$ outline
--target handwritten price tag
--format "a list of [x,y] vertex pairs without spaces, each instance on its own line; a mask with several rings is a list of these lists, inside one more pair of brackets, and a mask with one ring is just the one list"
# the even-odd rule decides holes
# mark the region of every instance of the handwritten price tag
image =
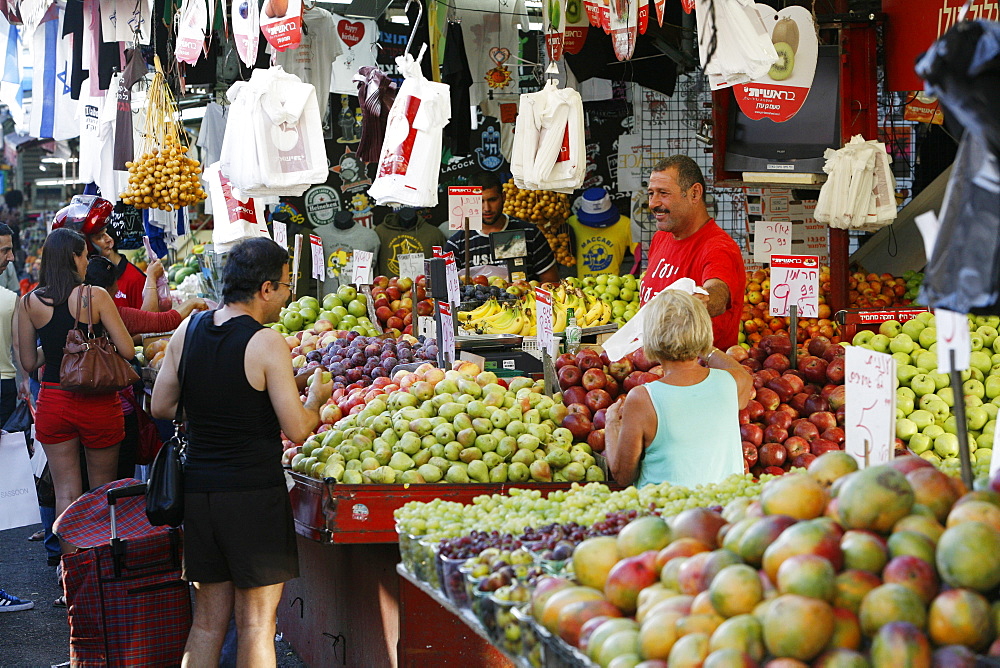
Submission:
[[446,278],[446,284],[449,303],[456,306],[460,303],[461,299],[460,294],[460,284],[458,275],[456,259],[452,251],[443,252],[438,247],[434,247],[434,256],[445,260]]
[[792,225],[788,222],[758,220],[755,224],[753,262],[769,263],[772,255],[787,255],[791,253],[792,237]]
[[273,235],[273,240],[283,247],[287,248],[288,244],[287,237],[287,225],[283,222],[278,221],[272,221]]
[[450,304],[443,301],[437,301],[440,315],[441,331],[437,341],[443,354],[446,362],[449,366],[456,360],[455,349],[455,344],[453,318]]
[[311,247],[312,269],[311,277],[323,279],[325,271],[324,262],[324,254],[322,240],[318,235],[309,235]]
[[846,349],[845,370],[845,393],[846,406],[845,425],[845,450],[858,461],[860,467],[887,463],[894,454],[896,397],[894,382],[896,378],[896,360],[889,355],[852,346]]
[[535,292],[536,298],[536,314],[537,332],[539,348],[548,351],[550,355],[554,356],[555,352],[555,340],[553,332],[553,317],[551,293],[548,289],[536,288]]
[[371,279],[373,253],[367,251],[353,250],[353,271],[352,282],[356,285],[371,284]]
[[809,318],[818,318],[819,265],[818,256],[771,255],[771,264],[770,316],[788,316],[790,305],[797,305],[798,317]]
[[938,372],[943,373],[950,373],[952,366],[952,352],[954,352],[954,369],[963,370],[970,368],[971,344],[967,315],[937,308],[935,315],[937,334],[937,344]]
[[448,190],[449,194],[449,230],[463,230],[465,218],[469,218],[470,231],[482,231],[482,188],[478,186],[450,186]]
[[[300,273],[301,255],[303,238],[303,234],[295,234],[292,272],[291,283],[297,288],[298,281],[300,277]],[[294,287],[292,292],[294,296],[297,291]]]
[[399,274],[400,278],[407,277],[415,280],[419,276],[424,274],[424,257],[423,253],[408,253],[397,255],[397,260],[399,264]]

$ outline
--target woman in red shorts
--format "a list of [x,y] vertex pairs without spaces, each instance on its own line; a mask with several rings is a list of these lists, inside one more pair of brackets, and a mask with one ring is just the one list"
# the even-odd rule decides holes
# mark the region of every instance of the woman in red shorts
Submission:
[[[86,244],[83,235],[68,229],[56,229],[48,236],[44,245],[38,287],[21,300],[18,322],[19,357],[24,368],[28,373],[44,365],[36,415],[35,433],[47,456],[55,487],[57,517],[82,493],[79,447],[84,445],[90,486],[97,487],[115,479],[119,445],[124,436],[123,414],[117,393],[86,395],[61,389],[59,373],[67,334],[74,326],[78,314],[80,329],[84,331],[92,313],[95,333],[106,332],[122,357],[129,361],[135,356],[132,341],[110,295],[103,288],[82,286],[88,264]],[[41,342],[40,352],[33,344],[38,338]]]

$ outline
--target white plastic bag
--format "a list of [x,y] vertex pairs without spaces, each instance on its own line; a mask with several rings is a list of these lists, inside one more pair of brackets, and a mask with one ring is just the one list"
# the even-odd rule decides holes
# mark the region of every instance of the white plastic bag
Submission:
[[243,202],[239,201],[233,194],[230,180],[219,170],[219,163],[215,163],[204,170],[204,176],[215,213],[214,218],[213,243],[217,252],[224,252],[231,245],[244,239],[262,236],[268,236],[263,214],[263,206],[259,206],[252,197]]
[[[609,359],[613,361],[617,361],[643,346],[643,324],[646,307],[656,296],[642,306],[628,322],[603,343],[603,347]],[[679,279],[665,288],[662,292],[668,290],[680,290],[692,295],[697,294],[708,295],[707,291],[696,285],[693,279],[685,277]]]

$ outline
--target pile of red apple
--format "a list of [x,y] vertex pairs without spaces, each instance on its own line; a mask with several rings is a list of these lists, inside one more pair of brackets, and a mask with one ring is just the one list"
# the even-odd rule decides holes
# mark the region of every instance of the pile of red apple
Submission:
[[414,316],[427,316],[433,314],[433,304],[426,294],[426,277],[422,275],[415,279],[394,277],[378,276],[372,281],[371,292],[376,317],[384,332],[397,337],[401,334],[412,334]]
[[739,414],[745,469],[756,476],[765,473],[779,475],[793,467],[805,467],[825,452],[844,449],[845,389],[843,384],[845,372],[844,347],[822,336],[811,338],[799,350],[796,368],[792,368],[790,359],[792,344],[787,334],[771,334],[762,338],[759,345],[746,350],[735,345],[726,352],[746,367],[753,375],[756,395]]
[[603,452],[605,445],[605,418],[607,409],[616,401],[624,399],[626,393],[634,387],[659,379],[663,375],[661,366],[647,358],[641,348],[615,362],[611,362],[605,352],[599,353],[590,349],[584,349],[575,354],[565,352],[554,361],[558,381],[562,394],[562,400],[569,412],[560,425],[570,430],[578,440],[586,440],[594,451]]

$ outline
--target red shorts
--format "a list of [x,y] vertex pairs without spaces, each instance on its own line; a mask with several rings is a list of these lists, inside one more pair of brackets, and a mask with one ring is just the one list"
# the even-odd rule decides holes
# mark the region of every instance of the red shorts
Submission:
[[63,390],[56,383],[43,383],[38,398],[35,419],[35,436],[44,446],[64,442],[77,437],[86,448],[106,448],[120,443],[125,435],[123,414],[118,394],[88,395]]

